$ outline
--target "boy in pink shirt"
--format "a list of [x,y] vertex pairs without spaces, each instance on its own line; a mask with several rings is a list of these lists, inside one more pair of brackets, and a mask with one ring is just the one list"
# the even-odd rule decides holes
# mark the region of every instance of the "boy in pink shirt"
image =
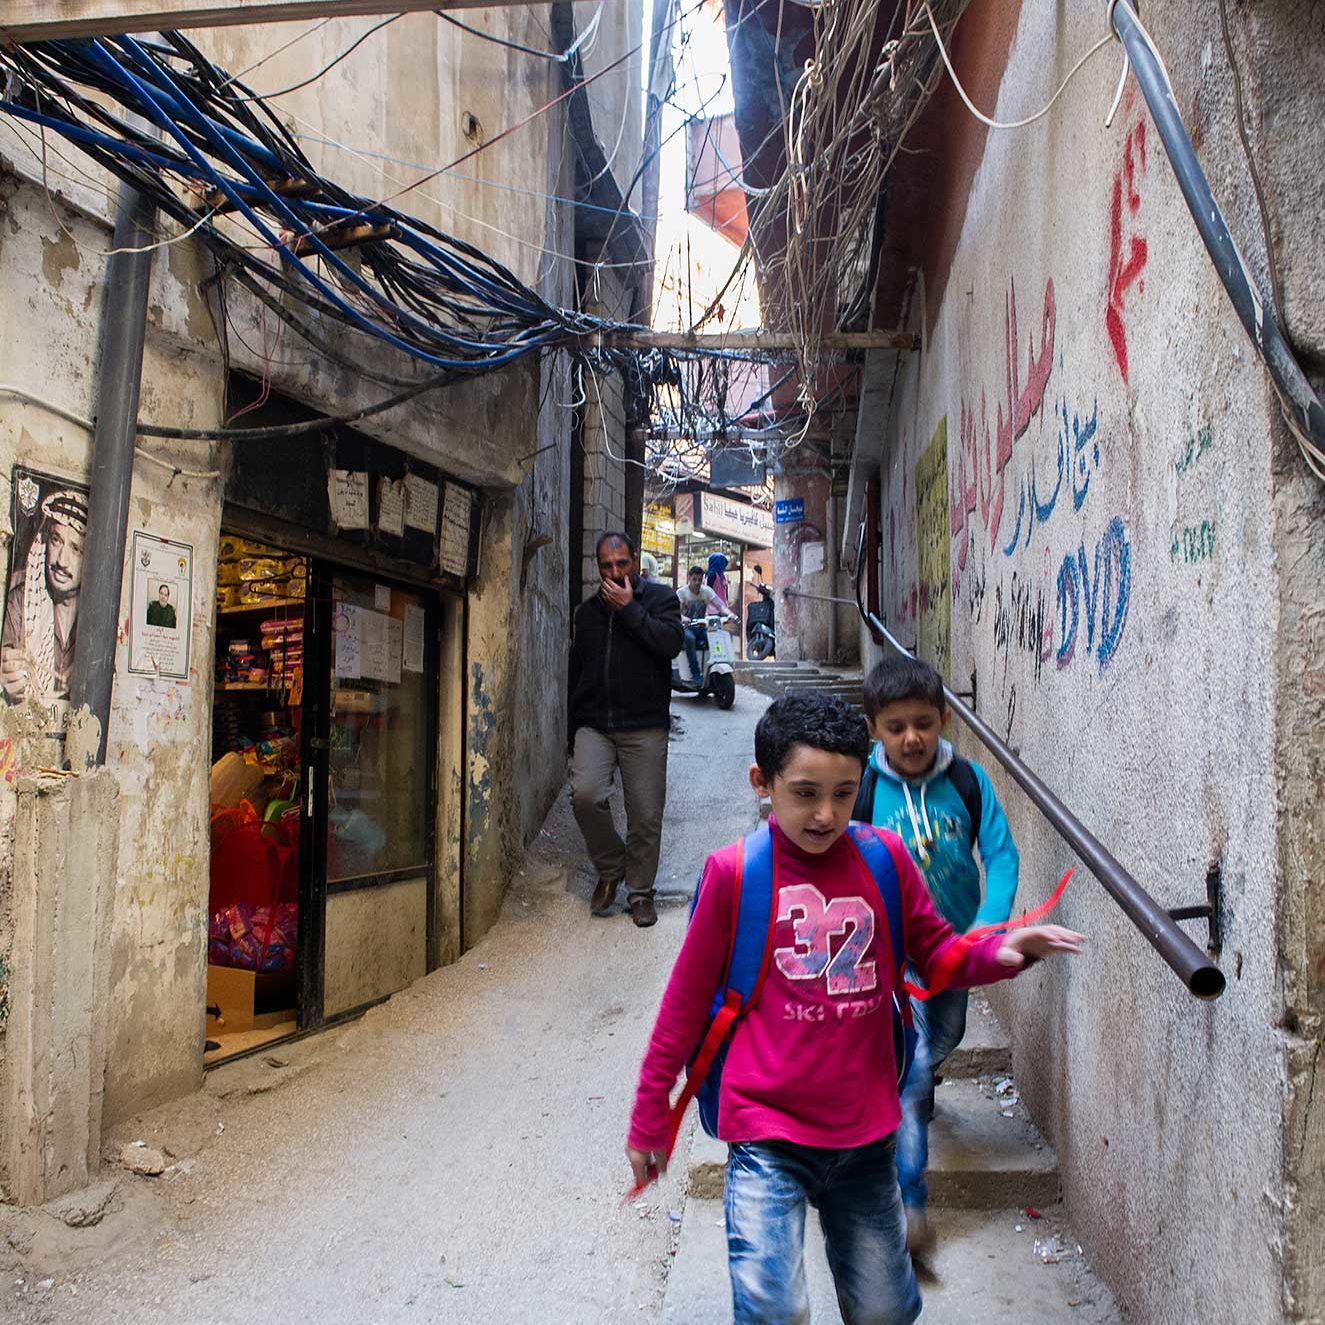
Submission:
[[[858,848],[845,833],[871,745],[863,718],[832,696],[787,696],[771,705],[757,727],[751,782],[758,795],[771,798],[775,888],[772,956],[761,994],[731,1035],[719,1094],[718,1133],[729,1145],[725,1206],[735,1325],[802,1325],[809,1317],[802,1256],[806,1202],[818,1209],[845,1325],[909,1325],[920,1313],[920,1296],[906,1244],[906,1226],[896,1171],[895,1134],[901,1120],[891,1007],[896,976],[886,911]],[[641,1071],[626,1152],[637,1183],[667,1162],[669,1092],[703,1038],[732,946],[738,843],[709,856],[692,920],[664,996]],[[935,912],[923,880],[895,835],[875,829],[888,847],[899,878],[906,957],[926,981],[956,960],[950,983],[961,988],[992,983],[1051,953],[1080,951],[1082,936],[1056,926],[1024,928],[948,950],[961,939]]]

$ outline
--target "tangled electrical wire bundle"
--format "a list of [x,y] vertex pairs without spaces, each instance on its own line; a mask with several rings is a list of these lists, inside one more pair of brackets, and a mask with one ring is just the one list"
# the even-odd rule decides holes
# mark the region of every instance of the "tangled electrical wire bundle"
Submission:
[[[869,311],[870,257],[878,199],[884,180],[903,143],[941,79],[943,72],[930,18],[949,31],[968,6],[970,0],[908,0],[897,8],[883,34],[878,0],[825,0],[813,8],[815,48],[793,93],[786,118],[786,243],[777,265],[789,328],[798,341],[804,384],[814,384],[823,369],[823,335]],[[856,290],[854,299],[842,295]]]
[[[296,298],[317,312],[386,342],[448,375],[488,371],[568,339],[612,329],[616,324],[551,305],[510,270],[474,246],[388,204],[358,196],[318,173],[264,100],[219,68],[179,33],[164,33],[153,43],[126,37],[86,42],[39,43],[0,51],[1,109],[42,132],[59,134],[112,174],[141,192],[181,227],[198,233],[227,268]],[[358,256],[353,264],[340,255],[352,243]]]

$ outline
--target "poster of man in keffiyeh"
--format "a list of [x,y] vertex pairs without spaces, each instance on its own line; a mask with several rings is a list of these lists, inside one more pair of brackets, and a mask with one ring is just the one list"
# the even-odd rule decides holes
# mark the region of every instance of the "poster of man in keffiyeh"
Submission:
[[75,650],[88,508],[88,489],[51,476],[16,468],[12,477],[13,551],[0,642],[0,686],[8,703],[15,706],[31,698],[60,712],[68,698]]

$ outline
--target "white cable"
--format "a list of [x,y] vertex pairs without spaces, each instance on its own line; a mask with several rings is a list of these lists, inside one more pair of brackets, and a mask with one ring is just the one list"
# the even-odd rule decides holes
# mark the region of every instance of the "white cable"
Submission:
[[[94,433],[95,426],[92,420],[50,400],[12,384],[0,383],[0,396],[6,396],[37,407],[79,427],[90,434]],[[135,453],[142,459],[172,471],[175,476],[200,479],[217,479],[221,477],[220,471],[212,470],[205,471],[185,469],[148,451],[140,445],[135,445]]]
[[49,181],[45,124],[40,129],[41,145],[42,183],[52,216],[58,227],[77,249],[92,255],[106,258],[119,254],[143,254],[172,246],[190,238],[215,215],[216,208],[210,209],[193,225],[180,235],[141,246],[116,248],[102,250],[83,244],[65,224],[59,215]]
[[994,130],[1013,130],[1027,127],[1048,114],[1078,71],[1096,54],[1117,39],[1112,30],[1086,52],[1066,76],[1047,104],[1034,114],[1021,120],[1006,122],[995,121],[982,113],[973,103],[961,83],[952,64],[931,8],[927,3],[925,11],[942,59],[955,89],[971,114],[981,123]]

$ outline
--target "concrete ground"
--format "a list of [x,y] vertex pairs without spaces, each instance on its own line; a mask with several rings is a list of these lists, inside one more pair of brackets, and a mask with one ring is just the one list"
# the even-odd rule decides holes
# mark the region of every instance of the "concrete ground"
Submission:
[[[940,1238],[933,1260],[933,1273],[922,1278],[923,1323],[937,1325],[1121,1325],[1124,1319],[1107,1291],[1090,1270],[1057,1208],[1048,1208],[1034,1221],[1021,1210],[944,1209],[933,1212]],[[662,1325],[731,1325],[732,1317],[722,1205],[719,1200],[693,1200],[688,1203],[675,1268],[667,1288]],[[813,1325],[842,1325],[817,1219],[811,1211],[806,1223],[806,1275]]]
[[[687,1171],[703,1167],[702,1145],[692,1166],[685,1138],[667,1178],[633,1206],[622,1208],[628,1175],[622,1149],[639,1060],[685,921],[685,903],[707,852],[751,827],[758,809],[745,777],[764,696],[742,686],[732,712],[678,699],[681,730],[672,738],[658,926],[637,931],[624,914],[593,920],[586,909],[594,878],[563,794],[510,891],[501,921],[475,949],[350,1025],[213,1070],[201,1093],[120,1126],[105,1148],[115,1158],[96,1187],[37,1211],[0,1207],[0,1320],[21,1325],[245,1325],[275,1316],[322,1325],[480,1325],[719,1324],[731,1318],[719,1202],[683,1195]],[[983,1325],[1118,1321],[1053,1208],[1034,1224],[1014,1210],[944,1210],[938,1284],[927,1287],[927,1319]],[[810,1236],[807,1256],[816,1322],[837,1320],[818,1237]],[[997,1036],[973,1034],[973,1069],[1003,1062]],[[136,1163],[156,1149],[165,1171],[154,1178],[129,1174],[118,1162],[126,1146]],[[953,1100],[976,1087],[953,1082]]]
[[746,781],[756,719],[768,701],[743,687],[732,712],[679,698],[674,708],[685,730],[671,744],[660,924],[641,932],[622,914],[603,921],[587,915],[593,878],[563,795],[492,932],[457,964],[436,972],[350,1026],[212,1071],[203,1093],[117,1129],[111,1149],[139,1140],[166,1152],[167,1172],[151,1179],[109,1169],[105,1184],[47,1211],[0,1211],[0,1320],[29,1323],[243,1325],[273,1316],[315,1322],[601,1323],[657,1319],[678,1231],[686,1157],[680,1154],[669,1178],[633,1208],[620,1207],[628,1176],[622,1149],[639,1060],[685,920],[684,903],[708,851],[753,825],[757,805]]

